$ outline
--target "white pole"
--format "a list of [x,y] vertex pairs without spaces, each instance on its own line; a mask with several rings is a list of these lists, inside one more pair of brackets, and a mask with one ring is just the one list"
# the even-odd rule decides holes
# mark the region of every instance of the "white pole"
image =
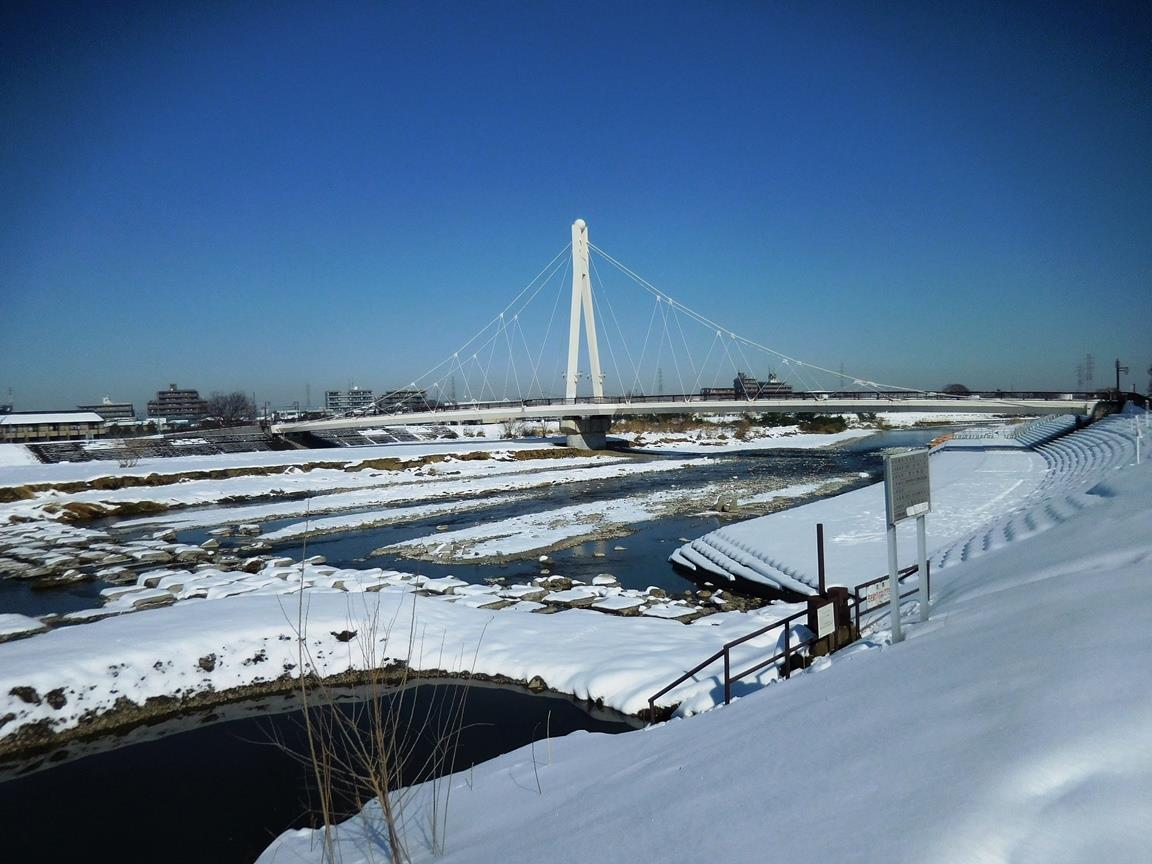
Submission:
[[565,396],[569,400],[576,398],[578,378],[578,360],[580,341],[580,327],[581,305],[584,292],[584,282],[588,277],[588,254],[585,221],[578,218],[572,225],[572,286],[568,356]]
[[891,614],[891,640],[893,644],[901,642],[903,638],[900,616],[900,592],[898,574],[896,528],[893,524],[887,527],[887,538],[890,594]]
[[600,362],[590,281],[590,274],[587,225],[583,219],[577,219],[572,225],[572,286],[566,395],[566,399],[573,399],[577,396],[581,311],[583,311],[584,329],[588,343],[588,353],[593,396],[603,397],[603,377]]
[[919,619],[921,623],[929,620],[929,598],[928,568],[926,550],[926,517],[922,515],[916,518],[917,530],[917,544],[919,587],[918,591],[920,604]]
[[1136,462],[1137,466],[1141,464],[1141,442],[1142,434],[1138,419],[1133,417],[1135,436]]

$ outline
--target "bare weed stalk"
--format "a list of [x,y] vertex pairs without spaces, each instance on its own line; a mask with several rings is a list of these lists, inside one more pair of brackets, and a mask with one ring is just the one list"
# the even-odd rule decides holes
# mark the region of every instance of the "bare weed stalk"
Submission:
[[[307,633],[308,620],[305,587],[307,529],[304,540],[295,624],[300,691],[307,745],[306,759],[316,784],[316,813],[323,822],[323,861],[337,862],[334,828],[343,801],[360,810],[374,797],[379,804],[380,824],[372,828],[384,841],[392,864],[406,864],[410,859],[404,834],[416,784],[426,783],[425,794],[430,790],[427,835],[433,854],[440,855],[445,847],[448,817],[454,756],[462,733],[468,686],[447,691],[443,698],[433,698],[431,709],[422,712],[415,696],[417,681],[412,668],[427,668],[423,654],[426,632],[417,626],[416,597],[413,593],[404,654],[388,651],[389,643],[401,630],[398,621],[407,604],[398,605],[390,621],[381,619],[381,604],[363,593],[349,596],[349,619],[356,621],[356,630],[348,634],[350,671],[358,665],[367,681],[352,699],[325,681],[312,655]],[[442,639],[435,668],[461,668],[464,657],[457,656],[454,663],[444,664],[445,643]],[[420,756],[421,744],[432,743],[426,755]],[[389,657],[404,656],[408,662],[389,661]],[[475,668],[478,643],[469,668]],[[460,676],[467,682],[471,673]]]

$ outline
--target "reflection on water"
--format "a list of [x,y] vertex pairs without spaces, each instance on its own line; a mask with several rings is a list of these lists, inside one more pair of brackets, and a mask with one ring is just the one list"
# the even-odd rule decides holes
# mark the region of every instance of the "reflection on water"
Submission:
[[0,612],[15,613],[35,617],[54,612],[63,613],[101,606],[99,591],[108,585],[101,581],[74,583],[66,586],[36,589],[27,581],[0,577]]

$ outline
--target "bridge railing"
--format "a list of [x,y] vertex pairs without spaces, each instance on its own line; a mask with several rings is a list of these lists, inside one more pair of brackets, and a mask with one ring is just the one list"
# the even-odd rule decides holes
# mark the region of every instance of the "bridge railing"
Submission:
[[770,402],[855,401],[895,402],[924,399],[955,401],[960,406],[967,401],[987,399],[1009,401],[1087,401],[1100,398],[1097,393],[1054,391],[983,391],[960,395],[927,391],[904,390],[900,391],[840,390],[836,391],[799,391],[765,394],[754,397],[736,397],[698,393],[690,394],[644,394],[603,396],[551,397],[538,397],[522,399],[457,402],[440,402],[435,405],[403,407],[393,411],[361,416],[401,416],[408,413],[429,413],[440,411],[551,407],[558,406],[619,405],[683,403],[687,405],[715,402],[738,402],[753,408],[759,403]]

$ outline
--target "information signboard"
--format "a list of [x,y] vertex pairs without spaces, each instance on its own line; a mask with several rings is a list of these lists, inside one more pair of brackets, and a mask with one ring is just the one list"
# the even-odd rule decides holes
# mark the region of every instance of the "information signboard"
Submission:
[[818,608],[816,616],[817,630],[817,638],[823,638],[834,633],[835,629],[835,608],[833,603],[828,603]]
[[893,526],[903,519],[921,516],[930,512],[929,450],[923,449],[885,456],[885,496],[887,525]]
[[862,601],[864,605],[864,611],[868,611],[879,607],[889,602],[891,596],[890,585],[886,582],[882,582],[868,587],[863,591]]

